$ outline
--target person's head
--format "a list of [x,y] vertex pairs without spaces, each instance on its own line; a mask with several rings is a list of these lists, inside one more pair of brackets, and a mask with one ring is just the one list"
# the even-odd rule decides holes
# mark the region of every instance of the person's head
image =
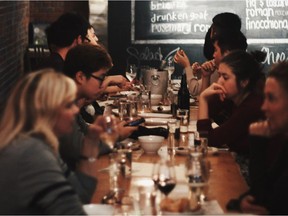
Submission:
[[215,60],[215,64],[218,66],[222,58],[230,52],[234,50],[241,50],[245,51],[247,48],[247,40],[243,33],[239,31],[240,32],[236,32],[225,35],[226,34],[216,36],[212,39],[214,50],[213,56]]
[[288,108],[287,110],[288,104],[288,61],[283,61],[285,62],[280,62],[274,65],[273,66],[267,76],[266,82],[264,90],[264,102],[262,106],[262,110],[264,111],[268,121],[270,129],[274,132],[285,133],[287,136],[288,132]]
[[228,12],[223,12],[225,13],[220,13],[214,16],[212,20],[212,23],[208,31],[205,36],[205,40],[203,49],[203,53],[205,57],[209,60],[213,59],[213,51],[214,49],[212,41],[211,41],[213,37],[221,35],[229,35],[230,33],[237,32],[241,31],[241,21],[240,17],[236,14]]
[[82,43],[87,40],[88,29],[90,28],[90,24],[89,23],[85,18],[78,14],[70,12],[69,12],[62,15],[54,22],[49,25],[46,29],[47,40],[49,47],[51,47],[52,51],[55,51],[55,48],[63,48],[72,46],[78,44]]
[[0,125],[0,135],[1,143],[0,148],[10,143],[14,139],[20,136],[39,136],[49,143],[55,151],[57,151],[58,145],[57,137],[71,132],[75,115],[80,109],[74,104],[77,89],[74,81],[66,76],[51,69],[46,69],[39,71],[33,72],[22,78],[14,88],[6,106]]
[[220,63],[218,71],[219,75],[219,78],[217,82],[225,88],[227,92],[225,97],[234,100],[249,92],[252,92],[257,85],[259,80],[265,75],[262,72],[262,66],[260,62],[264,60],[265,56],[265,53],[259,51],[251,53],[246,52],[241,50],[233,51],[228,54],[229,55],[224,56]]
[[96,37],[95,31],[92,25],[91,25],[89,29],[88,28],[87,38],[91,44],[96,45],[98,45],[98,40],[99,42],[97,35]]
[[111,58],[107,51],[103,47],[86,43],[84,44],[78,45],[68,51],[64,65],[64,73],[68,76],[72,78],[76,83],[78,88],[77,97],[78,99],[85,98],[89,100],[94,99],[105,89],[100,88],[103,81],[108,70],[113,66]]
[[223,12],[225,13],[220,13],[214,16],[212,20],[211,31],[210,37],[212,38],[213,36],[226,34],[229,32],[237,32],[241,30],[241,21],[240,17],[236,14],[228,12]]

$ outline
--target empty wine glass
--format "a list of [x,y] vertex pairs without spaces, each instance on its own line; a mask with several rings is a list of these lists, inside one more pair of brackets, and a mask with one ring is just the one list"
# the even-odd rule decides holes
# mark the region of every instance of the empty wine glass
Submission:
[[174,73],[175,69],[173,58],[174,57],[169,57],[171,58],[168,58],[166,67],[165,68],[168,72],[168,79],[171,80],[171,75]]
[[126,70],[126,75],[127,79],[131,82],[132,81],[136,78],[137,74],[137,69],[136,65],[132,64],[133,65],[129,65],[127,71]]
[[152,178],[155,184],[160,191],[167,197],[171,191],[175,188],[176,184],[176,178],[174,166],[172,162],[166,159],[162,158],[160,162],[154,166],[153,174]]

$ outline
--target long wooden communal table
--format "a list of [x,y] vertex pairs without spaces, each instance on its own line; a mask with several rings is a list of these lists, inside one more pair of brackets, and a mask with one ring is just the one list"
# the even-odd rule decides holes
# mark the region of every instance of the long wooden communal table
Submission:
[[[208,154],[207,158],[210,162],[212,171],[210,174],[208,200],[212,200],[216,199],[220,205],[224,212],[228,212],[226,208],[227,202],[232,198],[236,198],[243,193],[249,189],[243,177],[240,173],[239,165],[235,161],[233,155],[228,151],[218,151],[217,154]],[[108,193],[109,189],[109,173],[107,172],[99,171],[109,166],[109,155],[104,155],[99,158],[94,162],[82,161],[80,165],[80,169],[84,172],[91,175],[91,173],[98,179],[98,183],[97,188],[94,193],[91,203],[101,203],[102,197]],[[153,155],[149,155],[144,153],[138,158],[133,160],[133,162],[154,163],[158,161],[160,157],[158,154]],[[187,156],[175,155],[174,160],[176,165],[178,164],[185,163]],[[190,120],[197,120],[197,108],[191,106],[190,113]],[[163,144],[164,145],[168,144],[166,140]],[[132,168],[133,171],[133,165]]]
[[[248,187],[243,177],[241,176],[239,168],[233,157],[230,152],[226,151],[220,151],[214,155],[210,154],[209,153],[207,157],[211,164],[212,171],[210,175],[209,183],[209,187],[208,200],[212,200],[216,199],[220,205],[224,212],[227,212],[226,207],[227,202],[232,198],[235,198],[246,191],[247,191]],[[96,161],[92,163],[87,161],[83,161],[80,166],[82,171],[86,172],[91,174],[91,170],[94,177],[98,178],[98,183],[97,188],[93,196],[91,203],[100,203],[103,196],[108,193],[109,189],[109,176],[108,172],[98,171],[109,166],[109,156],[102,156]],[[134,162],[139,162],[152,163],[157,162],[160,156],[158,155],[151,155],[143,154],[138,160],[134,160]],[[186,158],[185,156],[181,156],[175,155],[175,164],[185,163]]]

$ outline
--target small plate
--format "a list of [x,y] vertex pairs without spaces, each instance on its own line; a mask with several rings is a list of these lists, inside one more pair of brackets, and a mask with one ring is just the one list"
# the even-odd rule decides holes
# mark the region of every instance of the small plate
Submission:
[[195,99],[191,98],[189,100],[190,103],[194,103],[195,101]]
[[[182,147],[176,147],[175,150],[176,154],[181,155],[188,155],[189,153],[189,152],[188,148]],[[214,154],[218,153],[218,148],[214,147],[208,147],[208,153]]]
[[139,92],[137,91],[121,91],[120,94],[123,95],[129,96],[130,95],[135,94],[137,97],[139,94]]
[[112,113],[114,113],[116,115],[120,114],[119,113],[118,109],[112,109]]
[[159,105],[161,106],[153,106],[151,107],[153,112],[162,113],[169,113],[171,111],[171,107],[169,106],[163,106]]
[[189,153],[189,152],[188,148],[182,147],[176,147],[175,150],[176,154],[181,155],[188,155]]
[[166,125],[167,123],[170,119],[164,118],[146,118],[145,121],[145,125]]
[[172,117],[172,114],[158,113],[142,113],[138,114],[138,116],[146,118],[168,118]]
[[213,154],[218,153],[219,149],[218,151],[218,148],[214,147],[208,147],[208,153],[212,153]]
[[114,210],[113,206],[105,204],[86,204],[88,205],[83,205],[83,208],[85,212],[89,215],[113,215]]

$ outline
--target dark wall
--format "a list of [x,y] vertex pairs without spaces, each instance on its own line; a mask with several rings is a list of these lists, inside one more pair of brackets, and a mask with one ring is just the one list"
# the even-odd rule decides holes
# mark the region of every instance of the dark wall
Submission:
[[[238,14],[242,20],[242,32],[247,36],[248,42],[248,50],[261,50],[267,52],[267,57],[264,63],[266,67],[280,60],[286,60],[288,57],[288,7],[284,5],[268,5],[272,1],[218,0],[212,0],[206,1],[200,0],[186,1],[172,1],[174,5],[169,9],[163,4],[170,1],[114,1],[110,0],[108,7],[108,39],[109,51],[114,61],[115,66],[112,71],[115,73],[124,71],[128,62],[136,62],[139,66],[147,65],[157,67],[160,65],[160,60],[164,59],[169,54],[173,57],[175,49],[180,48],[186,52],[191,62],[197,61],[201,62],[205,61],[203,54],[203,49],[204,37],[215,15],[224,12],[232,12]],[[165,20],[165,16],[169,14],[169,20]],[[186,7],[180,6],[184,2]],[[271,25],[265,26],[269,21]],[[256,23],[256,27],[250,24]],[[187,15],[186,19],[182,18]]]

